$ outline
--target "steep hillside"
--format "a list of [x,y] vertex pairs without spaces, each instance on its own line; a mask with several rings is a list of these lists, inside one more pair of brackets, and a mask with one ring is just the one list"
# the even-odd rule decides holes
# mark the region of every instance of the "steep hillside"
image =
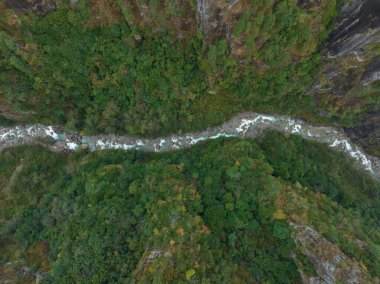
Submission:
[[296,115],[316,123],[340,125],[346,127],[347,134],[374,155],[379,155],[379,80],[380,4],[377,0],[354,1],[246,1],[193,0],[163,1],[121,0],[93,1],[26,1],[4,1],[0,7],[2,33],[0,34],[2,79],[0,94],[1,121],[30,122],[35,121],[65,125],[69,129],[76,129],[88,132],[127,133],[149,136],[201,129],[223,122],[237,112],[249,110]]
[[37,147],[7,149],[0,154],[0,250],[0,281],[28,283],[36,279],[45,283],[63,283],[145,282],[174,283],[187,281],[214,283],[218,282],[239,283],[256,282],[283,283],[322,281],[350,283],[376,283],[380,274],[379,228],[380,212],[379,185],[364,173],[353,168],[350,161],[324,146],[308,142],[294,136],[287,137],[273,131],[259,141],[232,139],[220,139],[197,146],[185,151],[157,154],[137,152],[107,151],[90,154],[77,153],[69,155],[55,154]]
[[329,117],[335,122],[346,126],[346,133],[355,141],[360,143],[370,152],[376,155],[380,155],[380,125],[379,120],[380,96],[380,2],[375,0],[367,0],[365,1],[348,1],[342,8],[336,20],[337,24],[334,30],[325,43],[323,49],[324,58],[322,63],[323,68],[314,85],[312,92],[318,99],[318,104],[320,108],[320,115]]
[[22,8],[17,8],[7,2],[3,5],[0,37],[1,105],[3,116],[20,122],[40,122],[64,125],[68,128],[87,132],[126,133],[138,135],[151,136],[202,129],[222,122],[239,112],[246,110],[257,110],[261,112],[284,113],[307,117],[316,115],[312,97],[304,95],[312,86],[313,76],[318,70],[320,58],[316,52],[332,28],[331,24],[338,10],[336,1],[320,1],[311,8],[305,8],[293,0],[269,1],[213,1],[57,1],[52,11],[49,2],[44,2],[46,10],[35,16],[29,4]]
[[368,283],[380,284],[380,182],[380,110],[380,0],[0,0],[0,283]]

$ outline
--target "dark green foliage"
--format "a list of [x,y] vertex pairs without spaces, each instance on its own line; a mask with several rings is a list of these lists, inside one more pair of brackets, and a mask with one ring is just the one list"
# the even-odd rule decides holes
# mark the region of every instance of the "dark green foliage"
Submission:
[[[306,115],[313,113],[309,97],[303,95],[311,84],[314,73],[318,70],[319,57],[312,54],[322,39],[311,37],[313,23],[302,18],[318,19],[296,5],[296,1],[253,1],[251,10],[244,13],[236,23],[233,33],[242,37],[242,44],[247,47],[244,61],[236,60],[227,39],[216,40],[215,44],[206,44],[200,33],[179,40],[171,30],[152,31],[150,27],[129,26],[126,22],[95,27],[90,24],[93,16],[83,0],[75,10],[64,6],[42,18],[25,16],[18,36],[26,43],[24,48],[16,44],[14,38],[2,31],[0,39],[0,93],[16,109],[31,110],[36,113],[27,119],[45,123],[64,124],[67,129],[89,132],[126,133],[148,136],[157,136],[173,132],[201,129],[224,121],[238,111],[255,110]],[[148,1],[154,15],[158,1]],[[331,19],[333,14],[323,12],[323,19]],[[169,10],[177,9],[175,5],[166,5]],[[330,8],[335,6],[335,1],[331,1]]]
[[12,126],[16,123],[15,122],[0,115],[0,125],[5,126]]
[[[372,209],[378,205],[379,184],[353,168],[347,160],[323,146],[310,143],[293,136],[286,138],[277,133],[271,133],[258,143],[249,140],[217,139],[184,151],[162,154],[153,154],[140,152],[106,151],[86,155],[79,153],[66,156],[51,153],[36,147],[8,149],[0,154],[0,184],[7,189],[0,192],[0,249],[7,252],[0,257],[0,263],[10,261],[14,246],[24,251],[42,241],[50,245],[50,271],[45,279],[45,283],[70,282],[93,283],[138,281],[145,282],[179,282],[187,280],[212,282],[252,282],[289,283],[300,281],[296,265],[292,256],[296,249],[287,220],[275,217],[278,207],[277,198],[293,187],[289,181],[309,186],[304,193],[313,206],[324,206],[313,210],[309,221],[311,226],[324,229],[328,238],[339,245],[349,255],[364,262],[375,276],[379,274],[376,268],[379,262],[376,243],[378,211]],[[347,218],[361,224],[348,237],[337,234],[336,223],[346,222]],[[328,198],[315,197],[313,191],[323,192],[344,206],[336,209]],[[349,240],[359,238],[369,244],[371,251],[360,249]],[[338,198],[339,195],[352,194],[352,202]],[[9,185],[10,177],[16,173],[18,177]],[[311,206],[306,202],[301,204],[297,201],[297,206]],[[309,266],[308,262],[301,259],[302,264]]]
[[[380,226],[379,220],[376,216],[380,215],[380,192],[375,181],[365,174],[350,167],[350,162],[342,155],[338,155],[332,150],[318,143],[306,143],[302,138],[294,136],[288,139],[282,134],[275,132],[270,132],[260,143],[261,147],[265,150],[267,159],[273,166],[275,175],[294,183],[298,182],[304,186],[314,191],[323,193],[346,208],[352,209],[360,215],[376,222]],[[302,157],[299,153],[303,153]]]
[[[194,279],[229,281],[238,267],[243,264],[250,279],[289,283],[298,275],[296,268],[289,255],[294,245],[290,238],[290,229],[285,222],[272,220],[275,209],[272,203],[282,185],[271,176],[271,167],[263,160],[264,156],[254,143],[233,141],[229,142],[217,141],[205,147],[199,147],[188,153],[174,153],[161,156],[137,153],[105,152],[84,157],[73,155],[67,159],[35,148],[8,152],[8,158],[1,163],[12,169],[18,156],[23,155],[27,164],[22,171],[22,177],[13,188],[12,194],[16,195],[13,204],[2,217],[12,216],[18,227],[12,229],[6,226],[1,233],[12,234],[27,247],[39,241],[48,241],[52,249],[52,267],[47,281],[81,282],[128,281],[135,278],[147,281],[151,279],[185,279],[187,270],[195,269]],[[182,264],[174,269],[161,257],[151,263],[146,259],[154,250],[170,252],[174,261]],[[156,269],[154,275],[144,271],[151,266]],[[278,265],[267,265],[275,259]],[[28,163],[33,158],[33,164]]]

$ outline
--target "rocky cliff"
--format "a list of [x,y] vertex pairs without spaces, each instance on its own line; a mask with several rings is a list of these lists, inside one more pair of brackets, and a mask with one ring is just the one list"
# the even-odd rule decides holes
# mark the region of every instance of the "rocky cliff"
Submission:
[[310,260],[313,264],[319,277],[314,277],[310,279],[304,279],[304,282],[309,283],[370,283],[376,283],[375,280],[371,279],[367,272],[361,267],[359,263],[351,259],[345,254],[335,245],[327,240],[311,227],[298,225],[291,223],[291,224],[295,231],[295,241],[302,251]]
[[327,40],[325,46],[324,53],[331,57],[335,57],[345,55],[351,53],[356,53],[361,54],[364,48],[366,48],[369,44],[379,42],[380,40],[380,2],[376,0],[357,0],[353,1],[347,1],[342,7],[336,21],[337,23],[335,28]]
[[376,0],[368,0],[364,1],[345,1],[336,20],[336,26],[324,44],[322,52],[323,56],[323,68],[313,88],[314,95],[318,98],[320,107],[325,110],[321,114],[341,118],[347,125],[345,131],[353,140],[361,144],[368,151],[376,155],[380,155],[380,125],[379,121],[380,91],[379,87],[380,73],[380,2]]

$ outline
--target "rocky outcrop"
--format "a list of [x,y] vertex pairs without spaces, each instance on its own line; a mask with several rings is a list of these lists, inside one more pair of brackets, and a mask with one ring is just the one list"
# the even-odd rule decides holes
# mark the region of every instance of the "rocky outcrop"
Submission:
[[29,13],[27,12],[32,12],[36,14],[41,16],[45,15],[56,8],[56,4],[54,0],[5,0],[6,7],[15,11],[20,12]]
[[244,12],[251,8],[248,0],[231,0],[227,1],[217,0],[197,0],[197,17],[198,27],[203,31],[206,43],[215,43],[221,39],[227,39],[232,57],[242,60],[246,57],[248,51],[246,46],[243,43],[243,37],[233,35],[232,31],[238,20]]
[[[375,43],[380,43],[380,1],[374,0],[355,0],[353,1],[347,1],[342,7],[336,21],[336,26],[325,43],[321,53],[325,55],[323,64],[324,68],[320,75],[313,89],[320,93],[328,93],[334,96],[344,96],[361,85],[367,86],[379,79],[380,75],[380,60],[376,53],[367,48]],[[309,1],[300,1],[304,3]]]
[[230,2],[238,2],[236,1],[229,1],[207,0],[197,0],[198,21],[198,25],[202,30],[204,34],[208,40],[216,41],[218,39],[225,38],[228,30],[230,28],[225,20],[226,20],[227,12],[230,8]]
[[[328,96],[327,105],[333,105],[331,109],[340,108],[347,113],[351,111],[351,106],[354,112],[360,107],[363,99],[353,96],[358,87],[369,87],[379,80],[380,74],[380,60],[371,53],[365,50],[369,44],[380,41],[380,1],[376,0],[347,0],[342,7],[336,22],[336,27],[323,47],[324,61],[324,69],[321,73],[311,93],[322,100]],[[122,1],[131,13],[128,17],[130,24],[153,25],[158,30],[167,26],[175,30],[178,37],[183,37],[194,34],[196,30],[196,22],[204,34],[205,40],[212,43],[222,38],[227,38],[232,57],[243,60],[247,54],[247,49],[242,40],[243,36],[234,36],[232,31],[238,20],[250,6],[253,2],[246,0],[196,0],[196,7],[190,7],[189,1],[176,1],[176,7],[181,13],[174,12],[160,4],[156,7],[160,12],[161,20],[157,22],[147,1],[139,0]],[[350,129],[346,129],[346,133],[352,140],[375,153],[373,145],[379,138],[378,131],[379,125],[375,109],[368,113],[356,127]],[[4,0],[7,7],[17,11],[32,12],[43,15],[54,9],[56,5],[54,0]],[[22,123],[27,120],[29,113],[22,113],[13,111],[11,106],[0,101],[0,116]],[[306,9],[311,9],[318,6],[321,1],[311,0],[299,0],[297,4]],[[321,115],[326,116],[329,112],[321,106]],[[136,34],[136,42],[143,39]],[[163,26],[157,24],[165,18]],[[97,1],[100,3],[113,1]]]
[[367,86],[375,82],[380,80],[380,56],[377,56],[371,60],[370,64],[368,64],[366,70],[362,75],[361,79],[361,83],[363,86]]
[[[143,29],[149,27],[157,33],[167,30],[174,34],[179,39],[192,37],[196,32],[196,8],[192,1],[155,1],[157,2],[141,0],[122,0],[118,2],[120,6],[128,12],[125,18],[130,26],[139,26]],[[102,2],[98,0],[94,0],[95,1]]]
[[0,120],[2,116],[3,117],[8,120],[13,121],[22,122],[28,119],[29,116],[34,114],[34,112],[32,111],[23,111],[17,110],[17,111],[13,109],[10,103],[0,97]]
[[330,57],[334,57],[343,55],[354,52],[359,53],[363,47],[371,43],[380,42],[380,1],[376,0],[353,0],[351,1],[346,1],[341,10],[337,19],[336,18],[337,25],[327,40],[325,46],[324,52]]
[[359,283],[375,283],[370,277],[367,271],[363,269],[357,261],[350,258],[344,253],[334,244],[330,242],[313,229],[307,226],[299,225],[292,223],[291,224],[295,231],[295,239],[297,246],[301,249],[302,253],[306,255],[313,264],[317,273],[320,278],[315,278],[309,279],[308,283]]
[[344,130],[347,136],[356,143],[361,145],[367,152],[374,153],[378,156],[380,156],[380,110],[376,111],[370,112],[363,116],[363,117],[359,123],[357,123],[355,127],[345,128]]
[[[373,97],[379,94],[374,84],[380,80],[380,61],[377,49],[380,45],[380,0],[353,0],[345,1],[336,20],[336,26],[322,47],[323,61],[323,68],[316,80],[311,92],[317,99],[318,105],[323,112],[333,117],[346,117],[351,114],[351,121],[361,120],[355,125],[344,130],[349,138],[358,143],[373,155],[380,156],[380,142],[378,121],[379,110],[373,103]],[[298,1],[307,6],[311,1]],[[356,115],[359,111],[363,114],[361,119]]]
[[[325,43],[321,53],[325,55],[323,64],[324,68],[313,89],[320,93],[328,93],[334,96],[344,96],[361,85],[367,86],[380,79],[380,60],[376,53],[367,48],[376,43],[380,43],[380,1],[376,0],[354,0],[352,1],[346,1],[342,7],[336,20],[336,26]],[[304,3],[310,1],[300,1]]]
[[[366,113],[355,126],[350,128],[346,127],[344,130],[348,137],[356,143],[361,145],[368,153],[372,153],[375,155],[380,156],[380,109],[375,109]],[[363,87],[368,87],[376,82],[380,81],[380,57],[378,56],[373,58],[367,66],[365,71],[361,77],[361,83]],[[371,96],[380,96],[380,93],[375,91]]]
[[318,7],[316,6],[320,5],[320,1],[308,0],[298,0],[297,3],[297,5],[304,9],[305,9],[309,10],[315,8],[313,7]]
[[35,284],[41,283],[45,276],[45,273],[39,271],[35,271],[31,268],[26,266],[22,266],[21,261],[15,261],[5,263],[4,265],[0,265],[0,283],[37,283]]

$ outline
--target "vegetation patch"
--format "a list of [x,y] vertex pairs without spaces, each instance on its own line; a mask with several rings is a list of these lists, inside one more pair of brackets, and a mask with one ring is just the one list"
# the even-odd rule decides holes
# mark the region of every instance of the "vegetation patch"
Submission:
[[[257,0],[242,6],[248,10],[241,14],[238,9],[216,24],[229,30],[223,37],[217,37],[210,43],[201,31],[196,31],[194,23],[196,16],[193,1],[163,1],[164,6],[155,1],[133,1],[128,4],[121,1],[79,1],[74,5],[63,1],[56,10],[41,18],[30,14],[17,16],[20,23],[17,29],[5,30],[0,33],[0,97],[10,103],[15,111],[36,111],[28,116],[29,121],[63,124],[68,128],[87,132],[128,133],[137,135],[154,136],[177,132],[201,129],[224,121],[239,111],[254,110],[308,116],[315,115],[311,97],[305,95],[319,66],[319,56],[314,52],[329,32],[329,25],[337,9],[336,1],[322,1],[318,8],[306,10],[298,6],[294,0],[268,1]],[[187,17],[176,25],[186,29],[187,33],[182,33],[177,29],[170,29],[171,23],[189,9],[193,22]],[[4,20],[3,25],[10,26],[9,17]],[[235,48],[243,52],[239,55],[235,54]]]
[[80,153],[64,155],[49,152],[37,147],[21,147],[4,150],[0,156],[0,184],[5,184],[22,162],[22,167],[9,192],[0,198],[0,251],[0,264],[18,261],[18,267],[29,267],[33,275],[44,275],[44,282],[153,282],[203,281],[208,282],[260,282],[291,283],[300,281],[299,268],[308,276],[315,276],[315,269],[293,240],[293,231],[290,222],[312,227],[352,259],[362,263],[372,277],[379,276],[379,185],[365,173],[357,171],[344,157],[328,148],[293,136],[286,137],[274,131],[258,141],[234,139],[220,139],[204,143],[187,150],[162,154],[145,153],[132,151],[104,151],[88,154]]

